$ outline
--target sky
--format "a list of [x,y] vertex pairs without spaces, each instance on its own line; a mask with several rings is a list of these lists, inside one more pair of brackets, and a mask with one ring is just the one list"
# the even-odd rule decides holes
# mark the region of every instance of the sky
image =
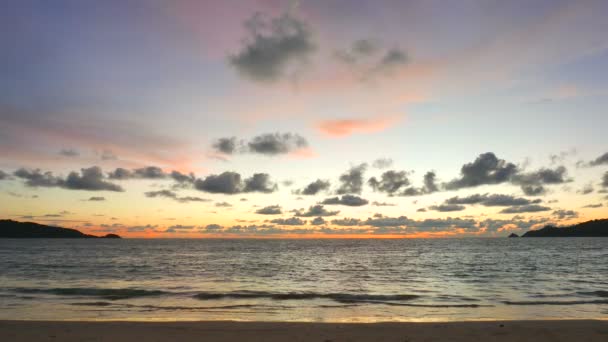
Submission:
[[74,228],[93,234],[117,233],[125,237],[252,237],[330,238],[335,237],[444,237],[503,236],[549,225],[565,225],[608,216],[608,34],[608,1],[432,1],[275,0],[177,1],[48,1],[10,0],[0,5],[0,218]]

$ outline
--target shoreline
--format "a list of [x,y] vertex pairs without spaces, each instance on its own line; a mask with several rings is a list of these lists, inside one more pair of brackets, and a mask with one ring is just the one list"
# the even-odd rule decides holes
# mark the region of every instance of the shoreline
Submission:
[[608,341],[608,320],[536,320],[520,321],[498,320],[492,321],[373,323],[324,323],[302,322],[251,322],[229,321],[183,321],[161,322],[123,321],[24,321],[2,320],[0,324],[0,341],[81,341],[85,340],[104,341],[132,341],[138,339],[149,341],[177,341],[186,340],[219,341],[317,341],[331,342],[346,341],[440,341],[444,340],[455,341],[487,340],[496,341],[570,341],[574,340],[595,341]]

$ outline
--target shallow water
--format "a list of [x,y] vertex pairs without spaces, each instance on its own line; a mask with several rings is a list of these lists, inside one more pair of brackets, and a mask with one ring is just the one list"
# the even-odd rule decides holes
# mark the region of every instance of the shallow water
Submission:
[[145,240],[34,239],[30,240],[0,239],[0,319],[109,320],[219,320],[363,322],[384,321],[448,321],[452,320],[608,318],[608,238],[522,238],[516,239],[301,240],[205,240],[201,239]]

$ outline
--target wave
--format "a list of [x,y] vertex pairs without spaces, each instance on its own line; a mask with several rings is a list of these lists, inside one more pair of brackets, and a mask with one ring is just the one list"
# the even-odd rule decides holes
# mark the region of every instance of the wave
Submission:
[[141,297],[158,296],[168,294],[168,292],[157,290],[148,290],[128,288],[123,289],[101,288],[16,288],[12,290],[17,293],[30,294],[49,294],[63,296],[79,296],[94,297],[112,300],[117,300]]
[[408,294],[394,295],[362,294],[332,293],[325,294],[308,292],[298,293],[276,293],[252,291],[244,291],[240,292],[229,292],[225,293],[211,292],[202,292],[193,296],[200,300],[227,299],[260,299],[283,300],[299,300],[328,299],[342,303],[370,302],[383,301],[406,301],[419,298],[421,296]]
[[608,291],[604,290],[597,290],[595,291],[591,291],[587,292],[581,291],[582,292],[577,292],[578,294],[588,296],[593,296],[605,298],[608,298]]

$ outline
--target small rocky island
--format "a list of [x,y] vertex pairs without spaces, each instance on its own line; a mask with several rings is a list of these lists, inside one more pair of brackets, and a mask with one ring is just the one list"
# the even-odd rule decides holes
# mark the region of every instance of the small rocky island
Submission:
[[608,219],[600,219],[580,223],[572,226],[562,227],[557,227],[549,225],[541,229],[529,231],[522,235],[522,237],[608,237]]
[[98,236],[85,234],[75,229],[64,228],[44,225],[31,222],[21,222],[10,220],[0,220],[0,238],[100,238],[117,239],[122,238],[118,235],[114,234],[107,234],[103,236]]

